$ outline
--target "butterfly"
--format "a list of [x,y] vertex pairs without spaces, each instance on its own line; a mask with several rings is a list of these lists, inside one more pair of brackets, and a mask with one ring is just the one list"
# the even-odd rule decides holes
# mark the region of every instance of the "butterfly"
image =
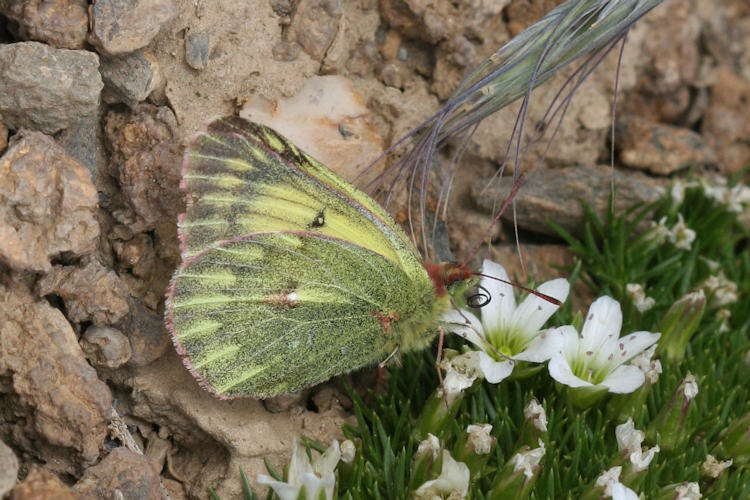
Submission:
[[233,116],[213,121],[185,152],[180,188],[186,193],[187,209],[177,220],[182,262],[174,274],[167,292],[165,323],[182,361],[201,386],[220,398],[247,396],[263,398],[296,391],[366,365],[376,364],[395,354],[428,347],[438,332],[439,318],[451,308],[451,291],[455,285],[469,281],[474,275],[463,266],[425,264],[405,233],[377,202],[341,178],[268,127]]

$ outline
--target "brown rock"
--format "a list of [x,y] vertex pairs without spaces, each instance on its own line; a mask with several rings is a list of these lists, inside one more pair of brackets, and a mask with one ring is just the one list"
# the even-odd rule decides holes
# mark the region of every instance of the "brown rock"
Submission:
[[9,392],[0,395],[0,411],[4,429],[15,443],[26,452],[43,460],[56,470],[71,473],[79,471],[81,466],[95,462],[104,443],[111,409],[111,394],[107,386],[97,378],[96,372],[87,362],[78,344],[76,336],[63,314],[45,301],[37,301],[23,284],[10,287],[0,286],[0,357],[0,377],[12,381],[8,388]]
[[0,45],[0,114],[4,123],[11,129],[28,128],[51,134],[55,133],[78,121],[84,116],[95,115],[99,105],[99,97],[103,84],[98,71],[99,59],[94,52],[79,50],[55,49],[36,41]]
[[79,499],[87,499],[96,500],[104,498],[147,499],[160,499],[161,495],[159,477],[159,473],[154,463],[146,457],[122,447],[113,450],[98,464],[87,469],[79,481],[74,485],[73,490]]
[[9,131],[7,127],[0,121],[0,155],[4,152],[7,146],[8,140]]
[[34,465],[24,481],[14,488],[10,497],[11,500],[76,500],[76,497],[68,486],[63,483],[56,475],[49,471]]
[[118,213],[113,214],[121,221],[130,224],[134,233],[151,229],[160,221],[166,219],[174,220],[183,203],[179,188],[181,161],[180,147],[176,138],[176,124],[174,116],[168,108],[159,108],[149,105],[141,104],[132,113],[110,112],[105,119],[105,133],[112,151],[112,164],[119,166],[120,182],[125,204],[133,215]]
[[186,500],[186,495],[185,490],[182,484],[176,480],[168,479],[162,479],[161,481],[164,488],[170,499],[171,500]]
[[88,24],[87,1],[81,0],[0,0],[0,11],[6,18],[15,22],[14,33],[20,40],[32,40],[46,43],[56,48],[77,49],[83,48],[88,30]]
[[128,338],[118,330],[113,328],[103,326],[91,325],[85,332],[80,341],[80,345],[87,358],[95,365],[110,368],[116,368],[128,362],[131,357],[132,352]]
[[177,13],[173,0],[98,0],[91,8],[90,12],[92,29],[90,37],[91,43],[97,47],[101,53],[112,56],[127,54],[144,47],[155,37],[163,25],[173,18]]
[[307,54],[315,60],[322,61],[338,32],[343,12],[340,0],[302,0],[297,3],[295,12],[292,19],[291,29],[297,42]]
[[97,260],[91,259],[82,266],[56,266],[37,283],[39,296],[55,294],[61,297],[65,303],[68,319],[73,322],[91,321],[97,325],[110,325],[118,322],[128,313],[127,290],[122,282],[115,272],[102,266]]
[[0,498],[4,498],[6,494],[12,490],[16,482],[18,473],[19,465],[18,460],[11,448],[7,446],[4,442],[0,441]]
[[146,366],[163,355],[169,345],[169,340],[161,316],[148,309],[142,301],[133,298],[130,302],[130,312],[121,324],[121,329],[129,338],[132,355],[129,362],[129,366]]
[[21,131],[12,138],[8,149],[0,159],[0,258],[14,268],[20,270],[47,271],[51,268],[50,259],[64,252],[80,255],[84,255],[94,250],[98,242],[99,226],[95,216],[98,200],[97,190],[92,183],[89,171],[69,155],[49,137],[37,132]]
[[710,103],[706,111],[702,125],[702,132],[707,142],[713,146],[717,153],[717,165],[720,170],[727,174],[735,173],[750,163],[750,114],[748,114],[748,103],[750,103],[750,81],[742,79],[730,68],[724,67],[717,71],[717,81],[710,93]]
[[620,158],[623,163],[630,167],[648,171],[658,175],[667,175],[690,166],[701,166],[715,163],[715,153],[706,143],[700,135],[689,129],[656,123],[644,118],[633,115],[626,115],[618,120],[618,131],[616,143],[620,151]]
[[452,2],[439,0],[434,2],[423,0],[380,0],[381,15],[391,27],[397,29],[409,38],[419,38],[428,43],[435,43],[450,36],[459,16],[458,8]]
[[[581,236],[584,225],[584,212],[580,202],[585,201],[600,218],[605,217],[609,205],[612,170],[607,166],[580,166],[553,169],[541,168],[527,176],[516,197],[518,227],[533,232],[557,236],[556,232],[549,227],[548,221],[553,221],[572,234]],[[655,201],[660,195],[653,181],[644,175],[626,174],[615,169],[614,180],[617,190],[615,210],[619,213],[637,203]],[[505,177],[502,183],[502,188],[498,188],[496,182],[488,183],[488,179],[480,179],[473,184],[472,193],[479,207],[485,210],[491,211],[504,201],[513,182]],[[502,219],[511,223],[513,219],[513,211],[507,210]]]

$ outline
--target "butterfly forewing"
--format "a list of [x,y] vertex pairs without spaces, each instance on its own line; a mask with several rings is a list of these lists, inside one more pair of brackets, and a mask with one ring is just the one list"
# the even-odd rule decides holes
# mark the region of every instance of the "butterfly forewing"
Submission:
[[188,194],[188,208],[180,229],[185,255],[189,256],[221,242],[252,233],[280,231],[308,231],[354,242],[395,262],[411,275],[422,272],[419,258],[406,236],[378,204],[300,150],[269,128],[235,117],[213,121],[206,133],[198,137],[187,153],[183,173],[183,188]]

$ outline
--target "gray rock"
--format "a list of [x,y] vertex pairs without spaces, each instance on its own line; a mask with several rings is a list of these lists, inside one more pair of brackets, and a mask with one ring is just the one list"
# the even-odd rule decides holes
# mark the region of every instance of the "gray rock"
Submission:
[[84,47],[88,29],[87,0],[0,0],[0,13],[10,20],[15,21],[9,27],[18,39],[40,41],[57,48],[80,49]]
[[205,69],[208,61],[210,46],[210,40],[208,32],[191,32],[185,39],[185,55],[187,64],[191,67],[197,70]]
[[144,101],[158,85],[161,78],[157,61],[153,55],[141,52],[122,57],[110,57],[102,59],[100,70],[105,86],[105,94],[108,102],[122,102],[133,108],[140,102]]
[[658,123],[633,115],[626,115],[618,120],[618,131],[616,143],[620,151],[620,158],[623,163],[630,167],[648,171],[658,175],[667,175],[690,166],[697,166],[716,163],[716,154],[700,135],[687,128],[677,127]]
[[[609,204],[612,169],[608,166],[578,166],[552,169],[540,168],[527,176],[516,197],[516,214],[519,228],[538,233],[557,236],[554,230],[548,225],[548,221],[553,221],[572,234],[580,236],[583,230],[584,212],[580,202],[584,200],[601,219],[606,216]],[[621,212],[639,202],[654,202],[660,195],[656,183],[645,175],[634,172],[626,174],[615,169],[614,178],[616,189],[616,212]],[[512,185],[511,179],[504,178],[501,187],[487,179],[481,179],[474,182],[471,189],[472,196],[480,208],[489,211],[496,210],[505,200]],[[502,219],[513,223],[513,211],[507,209]]]
[[99,117],[94,115],[82,117],[83,118],[62,131],[56,136],[56,141],[66,150],[69,155],[77,160],[87,167],[91,175],[93,183],[96,185],[100,173],[105,169],[106,163],[106,159],[103,140],[100,136]]
[[23,42],[11,44],[0,45],[0,118],[10,129],[27,128],[52,134],[77,122],[84,116],[95,115],[98,109],[100,94],[103,84],[98,71],[99,59],[94,52],[51,48],[38,42]]
[[4,442],[0,441],[0,498],[4,498],[5,495],[13,489],[17,478],[19,466],[18,460],[11,448],[7,446]]
[[128,362],[132,354],[131,348],[128,338],[118,330],[113,328],[103,326],[91,325],[85,332],[80,342],[80,345],[87,358],[95,365],[110,368],[116,368]]
[[173,0],[98,0],[91,9],[91,17],[92,29],[89,41],[104,55],[115,56],[127,54],[147,46],[158,33],[163,25],[174,17],[177,12]]

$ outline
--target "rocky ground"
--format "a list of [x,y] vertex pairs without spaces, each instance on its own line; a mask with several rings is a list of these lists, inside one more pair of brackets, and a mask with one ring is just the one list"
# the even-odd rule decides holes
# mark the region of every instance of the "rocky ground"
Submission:
[[[467,70],[559,2],[552,0],[259,0],[97,0],[0,0],[0,498],[116,498],[204,498],[209,484],[225,499],[239,494],[238,466],[251,477],[264,470],[263,456],[279,465],[291,448],[292,436],[302,433],[325,443],[338,436],[351,404],[334,382],[300,394],[267,401],[218,401],[197,386],[173,350],[163,327],[164,290],[179,259],[175,223],[184,203],[178,189],[183,144],[212,117],[236,112],[271,125],[351,180],[389,144],[436,111]],[[750,7],[745,0],[668,0],[631,30],[620,70],[615,173],[620,206],[656,198],[669,180],[689,170],[727,177],[750,163]],[[531,271],[544,278],[568,258],[547,227],[547,218],[575,232],[583,215],[578,200],[586,200],[601,212],[606,207],[611,173],[608,164],[616,54],[611,55],[582,86],[544,160],[545,141],[529,149],[521,164],[529,176],[518,197],[517,222],[529,244],[523,248]],[[498,193],[482,189],[503,159],[518,107],[510,107],[485,120],[471,141],[454,190],[450,230],[454,252],[464,253],[486,227]],[[539,122],[563,77],[536,92],[528,123]],[[498,228],[492,253],[514,267],[512,239]]]

